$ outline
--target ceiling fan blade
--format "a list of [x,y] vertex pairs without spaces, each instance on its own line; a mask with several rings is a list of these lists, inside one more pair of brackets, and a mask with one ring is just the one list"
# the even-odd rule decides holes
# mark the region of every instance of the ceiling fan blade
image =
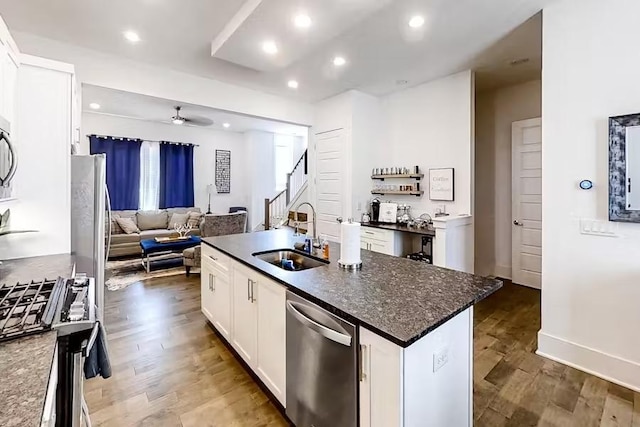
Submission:
[[200,116],[191,116],[185,119],[186,122],[193,125],[198,126],[210,126],[214,124],[214,121],[208,118]]

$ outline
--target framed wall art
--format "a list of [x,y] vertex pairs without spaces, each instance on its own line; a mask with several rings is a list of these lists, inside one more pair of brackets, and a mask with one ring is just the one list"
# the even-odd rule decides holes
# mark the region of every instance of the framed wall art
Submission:
[[429,170],[429,196],[430,200],[439,201],[454,201],[454,168],[438,168]]
[[231,151],[225,150],[215,150],[215,184],[218,194],[226,194],[230,193],[230,185]]

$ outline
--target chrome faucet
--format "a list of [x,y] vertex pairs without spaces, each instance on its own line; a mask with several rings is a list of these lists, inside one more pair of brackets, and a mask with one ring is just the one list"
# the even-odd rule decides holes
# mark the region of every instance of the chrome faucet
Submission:
[[[312,212],[313,235],[312,245],[317,248],[320,247],[320,243],[319,239],[317,235],[317,222],[316,211],[312,204],[308,202],[301,202],[295,209],[295,220],[297,224],[301,224],[298,220],[298,210],[302,205],[307,205],[311,208]],[[308,224],[310,221],[305,222]]]

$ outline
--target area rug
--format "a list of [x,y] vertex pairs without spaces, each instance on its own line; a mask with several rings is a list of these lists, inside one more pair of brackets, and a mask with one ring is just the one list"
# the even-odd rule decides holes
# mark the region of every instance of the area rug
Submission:
[[116,260],[108,261],[106,265],[106,269],[105,273],[106,279],[105,283],[108,290],[112,291],[116,291],[124,289],[133,284],[138,282],[156,278],[185,275],[185,271],[180,258],[164,261],[160,261],[152,265],[152,271],[147,273],[141,263],[140,258],[132,258],[130,259]]

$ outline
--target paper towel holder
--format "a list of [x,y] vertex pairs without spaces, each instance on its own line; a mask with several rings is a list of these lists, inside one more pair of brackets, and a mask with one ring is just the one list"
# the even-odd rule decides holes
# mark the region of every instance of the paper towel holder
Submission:
[[[362,267],[362,262],[350,264],[346,264],[341,262],[342,261],[338,261],[338,267],[341,269],[349,271],[357,271],[361,269]],[[337,221],[337,222],[341,223],[343,222],[343,218],[338,216]],[[352,224],[353,220],[354,219],[350,218],[346,221]]]
[[341,269],[349,271],[357,271],[361,269],[362,267],[362,262],[353,264],[343,264],[342,262],[338,261],[338,267]]

